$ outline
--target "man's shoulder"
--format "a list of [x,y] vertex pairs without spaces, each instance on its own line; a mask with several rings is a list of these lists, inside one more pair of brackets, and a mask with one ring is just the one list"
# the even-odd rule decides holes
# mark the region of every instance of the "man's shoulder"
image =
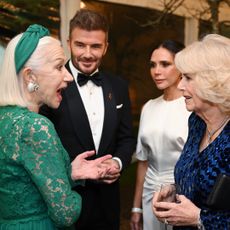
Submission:
[[122,76],[117,74],[111,73],[104,71],[100,71],[100,74],[109,81],[113,84],[126,85],[128,84],[127,80],[123,77]]

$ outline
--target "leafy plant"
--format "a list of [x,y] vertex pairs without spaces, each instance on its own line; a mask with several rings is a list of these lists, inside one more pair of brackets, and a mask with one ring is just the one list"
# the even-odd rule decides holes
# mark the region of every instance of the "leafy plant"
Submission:
[[0,0],[0,42],[7,43],[12,37],[21,32],[25,30],[29,25],[34,23],[43,25],[47,27],[51,32],[54,36],[59,36],[60,19],[59,12],[59,8],[60,4],[58,0],[29,0],[31,1],[25,0]]

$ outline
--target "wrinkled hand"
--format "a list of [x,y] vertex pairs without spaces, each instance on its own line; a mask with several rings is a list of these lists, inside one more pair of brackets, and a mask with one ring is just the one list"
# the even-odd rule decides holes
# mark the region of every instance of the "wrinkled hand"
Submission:
[[105,183],[110,184],[116,181],[120,176],[120,169],[119,165],[117,161],[113,159],[109,159],[102,162],[104,163],[100,164],[104,167],[108,167],[109,169],[106,174],[105,174],[103,178],[100,179],[101,181]]
[[131,217],[130,224],[131,230],[141,230],[143,229],[142,225],[143,226],[142,214],[141,213],[133,212],[132,214],[131,212]]
[[172,202],[176,202],[176,186],[173,184],[163,184],[162,183],[161,188],[158,195],[158,200],[156,201]]
[[85,152],[80,154],[73,160],[71,164],[72,166],[72,172],[71,176],[73,180],[84,179],[100,179],[100,178],[105,176],[110,169],[106,164],[102,164],[102,162],[106,161],[112,158],[112,156],[110,155],[106,155],[101,157],[94,160],[87,160],[85,159],[95,154],[95,151],[87,151]]
[[177,195],[177,200],[180,201],[176,203],[174,202],[158,202],[158,200],[159,192],[155,192],[152,203],[153,211],[159,221],[164,222],[165,218],[170,225],[177,226],[197,226],[198,222],[198,218],[200,211],[200,209],[196,206],[188,199],[185,196],[181,195]]

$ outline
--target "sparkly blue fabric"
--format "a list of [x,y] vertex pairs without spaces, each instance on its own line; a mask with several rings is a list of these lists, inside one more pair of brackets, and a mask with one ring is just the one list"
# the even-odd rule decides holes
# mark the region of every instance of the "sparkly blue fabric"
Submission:
[[[181,155],[175,167],[175,181],[179,186],[181,191],[180,192],[188,198],[197,206],[201,209],[201,219],[205,227],[205,230],[230,230],[230,206],[228,211],[222,211],[212,210],[207,207],[206,202],[207,198],[211,191],[219,173],[230,175],[230,123],[229,121],[217,138],[210,144],[203,151],[199,152],[199,146],[206,129],[206,125],[202,119],[193,113],[189,119],[189,133],[188,138]],[[174,227],[174,229],[188,230],[197,229],[196,227],[190,227]]]

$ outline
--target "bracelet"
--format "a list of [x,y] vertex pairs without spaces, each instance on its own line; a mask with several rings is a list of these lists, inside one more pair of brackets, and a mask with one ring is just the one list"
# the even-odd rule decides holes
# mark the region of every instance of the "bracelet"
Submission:
[[133,207],[131,210],[131,212],[138,213],[143,213],[143,210],[141,208]]
[[205,230],[205,228],[200,217],[200,214],[199,214],[197,227],[198,229],[199,230]]

